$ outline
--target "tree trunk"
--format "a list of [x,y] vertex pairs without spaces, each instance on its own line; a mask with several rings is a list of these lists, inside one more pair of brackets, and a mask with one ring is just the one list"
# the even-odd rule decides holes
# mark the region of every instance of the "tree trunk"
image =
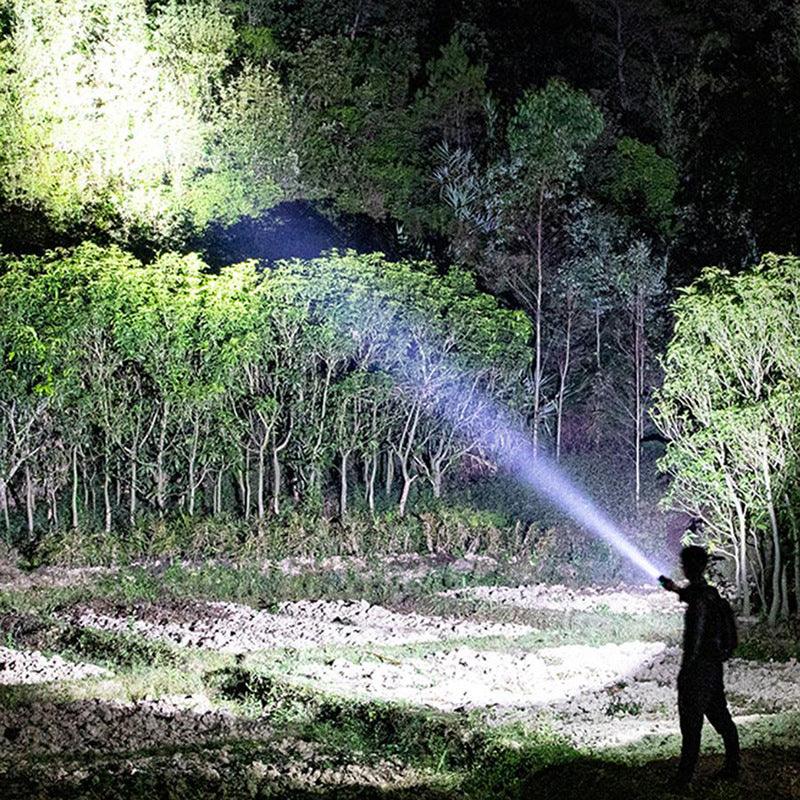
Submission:
[[406,509],[411,486],[416,476],[410,476],[404,468],[403,471],[403,485],[399,505],[399,515],[403,518],[405,515]]
[[736,511],[738,527],[738,540],[739,562],[737,566],[738,570],[738,579],[742,601],[742,612],[746,617],[751,615],[751,603],[748,568],[747,541],[747,530],[745,509],[735,491],[733,481],[728,472],[724,469],[725,480]]
[[8,497],[5,479],[0,479],[0,511],[2,511],[7,539],[10,535],[10,519],[8,507]]
[[164,460],[169,410],[169,404],[165,401],[162,416],[162,421],[159,434],[159,439],[156,463],[156,501],[159,517],[163,518],[165,511],[165,503],[166,477],[164,467]]
[[131,526],[134,526],[136,520],[137,506],[138,478],[138,444],[132,450],[130,462],[130,479],[129,502],[129,521]]
[[781,600],[779,616],[783,619],[787,619],[789,615],[789,601],[788,578],[788,564],[784,564],[781,577]]
[[781,583],[782,571],[780,541],[779,528],[772,494],[771,479],[766,452],[762,460],[762,468],[767,500],[767,507],[772,535],[772,594],[768,620],[770,625],[776,624],[781,608]]
[[643,396],[644,374],[644,300],[641,286],[637,286],[635,302],[634,341],[635,386],[635,500],[637,510],[640,506],[641,494],[641,444],[643,432]]
[[72,450],[72,476],[71,499],[70,508],[71,506],[71,526],[73,530],[77,530],[79,526],[78,501],[79,485],[79,476],[77,458],[77,453],[78,449],[76,445]]
[[26,485],[26,501],[27,523],[29,536],[32,537],[34,532],[35,498],[35,494],[33,488],[31,472],[28,464],[26,464],[24,469]]
[[245,446],[245,451],[243,481],[243,492],[242,497],[244,517],[247,521],[250,515],[251,495],[250,462],[250,452],[249,447]]
[[280,512],[281,473],[281,467],[279,457],[279,452],[277,448],[273,446],[272,457],[273,486],[272,507],[273,513],[277,516]]
[[556,439],[556,460],[560,462],[561,452],[562,431],[563,417],[563,409],[570,363],[571,349],[572,319],[572,315],[571,300],[568,299],[567,319],[565,335],[565,348],[560,370],[560,376],[557,404]]
[[755,567],[754,571],[756,579],[756,589],[761,605],[762,610],[766,610],[767,606],[766,593],[766,568],[762,557],[757,534],[755,530],[752,531],[753,549],[756,556]]
[[272,461],[273,461],[273,510],[276,515],[280,513],[281,470],[279,455],[288,445],[291,439],[293,428],[293,424],[290,416],[290,421],[289,428],[283,440],[278,445],[275,441],[273,436]]
[[267,440],[263,439],[259,445],[258,451],[257,468],[257,516],[259,520],[263,519],[266,513],[265,492],[265,453]]
[[375,485],[378,463],[378,457],[376,453],[370,460],[370,464],[367,483],[367,501],[369,510],[373,515],[375,512]]
[[385,495],[387,498],[391,496],[393,488],[394,476],[394,455],[391,450],[387,452],[386,461],[385,486]]
[[93,513],[94,510],[90,503],[90,486],[85,463],[81,470],[81,474],[83,487],[84,503],[84,507],[87,511],[91,508]]
[[348,453],[346,452],[341,453],[340,466],[340,496],[339,501],[340,513],[340,517],[344,518],[347,513],[348,487],[347,478],[347,467]]
[[533,440],[533,455],[535,459],[538,455],[542,374],[542,309],[543,287],[543,268],[542,257],[543,233],[544,185],[541,185],[539,196],[536,230],[536,278],[534,334],[534,341],[535,353],[534,357]]
[[420,419],[421,411],[421,403],[415,403],[412,413],[407,419],[401,439],[402,445],[396,452],[403,479],[403,486],[399,506],[400,517],[404,516],[409,495],[411,485],[416,476],[412,476],[409,467],[418,424]]
[[48,489],[49,511],[53,529],[57,530],[59,526],[58,499],[56,490],[54,486],[50,485]]
[[212,494],[212,513],[214,516],[218,516],[221,510],[221,493],[222,471],[221,469],[214,479]]
[[104,505],[104,529],[106,533],[110,533],[112,526],[112,510],[110,494],[110,475],[107,461],[104,465],[103,493]]
[[278,457],[278,452],[274,447],[272,450],[272,510],[274,514],[281,514],[281,463]]
[[441,461],[435,458],[431,463],[431,485],[434,499],[441,499],[443,477],[442,472]]
[[730,538],[733,550],[734,566],[734,585],[735,597],[742,598],[741,583],[741,557],[739,545],[739,540],[733,523],[731,521],[730,526]]
[[744,514],[740,514],[738,522],[739,526],[740,571],[740,579],[742,599],[742,611],[745,616],[751,616],[751,603],[748,566],[746,528],[746,522]]
[[199,422],[196,418],[193,425],[192,440],[188,465],[188,512],[189,516],[194,516],[197,484],[196,479],[196,469],[197,451],[199,444]]

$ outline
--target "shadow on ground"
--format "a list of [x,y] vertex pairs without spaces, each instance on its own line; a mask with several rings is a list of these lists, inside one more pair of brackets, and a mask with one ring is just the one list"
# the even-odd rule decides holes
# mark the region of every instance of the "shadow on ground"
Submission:
[[[453,790],[439,789],[423,784],[408,785],[398,788],[382,788],[371,785],[296,787],[265,783],[247,785],[241,774],[228,776],[223,770],[216,780],[207,775],[169,774],[168,763],[152,764],[143,771],[132,770],[125,761],[87,767],[84,780],[69,785],[44,779],[34,771],[15,775],[0,775],[0,796],[9,800],[28,798],[71,800],[208,800],[220,798],[282,798],[289,800],[452,800],[464,798],[503,800],[632,800],[675,797],[665,786],[676,766],[676,759],[645,763],[636,766],[591,759],[581,759],[568,763],[543,769],[526,776],[510,776],[506,792],[495,784],[488,795],[478,787],[461,786]],[[800,796],[800,752],[800,748],[787,750],[772,749],[752,750],[745,753],[743,779],[737,784],[713,781],[713,772],[721,766],[721,757],[711,756],[701,759],[696,780],[687,796],[712,800],[798,800]]]
[[[549,800],[565,800],[569,798],[584,798],[588,800],[635,800],[673,797],[666,787],[677,766],[677,758],[631,765],[592,759],[582,759],[567,764],[546,768],[534,774],[526,781],[521,797]],[[742,777],[738,783],[716,781],[713,776],[722,766],[722,756],[708,756],[701,758],[696,777],[688,796],[712,800],[800,800],[800,748],[786,749],[759,749],[744,751]]]
[[[222,696],[259,701],[261,714],[242,717],[209,708],[200,711],[176,706],[166,699],[124,704],[96,699],[64,700],[48,685],[3,688],[0,692],[0,798],[51,800],[211,800],[275,798],[333,800],[485,800],[634,800],[672,797],[665,787],[676,768],[676,758],[623,763],[623,753],[588,758],[557,738],[542,736],[498,737],[491,727],[470,727],[456,717],[382,703],[327,697],[239,667],[207,673],[204,683]],[[704,755],[690,796],[712,800],[800,800],[800,748],[795,737],[783,740],[787,746],[779,750],[775,731],[765,741],[773,746],[746,749],[742,781],[735,785],[712,782],[711,775],[722,766],[720,755]]]

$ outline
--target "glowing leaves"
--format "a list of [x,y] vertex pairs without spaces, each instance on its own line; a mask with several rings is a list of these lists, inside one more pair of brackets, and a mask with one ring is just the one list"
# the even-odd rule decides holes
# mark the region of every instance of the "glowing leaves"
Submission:
[[[19,481],[19,466],[29,462],[36,476],[64,454],[86,453],[104,486],[118,476],[126,488],[115,506],[110,493],[102,499],[105,524],[110,527],[123,501],[125,516],[133,523],[144,508],[161,514],[230,508],[234,480],[244,515],[278,512],[287,496],[281,475],[290,476],[296,502],[319,504],[333,473],[341,480],[340,507],[346,510],[348,486],[357,468],[369,507],[375,510],[378,467],[391,461],[403,479],[399,506],[405,511],[411,486],[429,481],[435,495],[442,491],[443,479],[494,425],[491,404],[511,401],[527,363],[529,328],[523,316],[500,308],[496,300],[478,291],[471,275],[457,270],[443,275],[428,263],[390,262],[380,255],[334,254],[315,260],[282,262],[260,273],[252,263],[235,265],[212,275],[198,257],[167,253],[148,265],[117,249],[85,244],[73,250],[9,261],[0,281],[0,479]],[[5,434],[13,428],[31,433],[15,443]]]
[[220,91],[219,103],[212,111],[213,138],[209,141],[207,153],[208,172],[196,180],[192,206],[197,228],[214,219],[230,223],[243,214],[254,215],[280,201],[297,182],[298,164],[288,140],[290,121],[288,104],[283,100],[277,76],[266,68],[246,67]]
[[13,0],[11,35],[4,49],[4,69],[0,75],[0,139],[6,156],[0,164],[0,183],[4,195],[21,203],[38,205],[61,229],[85,223],[123,239],[135,230],[159,241],[179,236],[188,228],[201,229],[214,219],[227,221],[271,207],[292,183],[296,166],[288,142],[288,109],[270,66],[231,70],[230,51],[235,40],[231,22],[214,0],[195,0],[158,6],[150,15],[143,0],[103,0],[89,5],[78,0]]
[[[780,531],[777,521],[790,517],[797,502],[797,473],[800,450],[800,337],[795,323],[800,312],[797,287],[800,282],[800,262],[796,257],[767,255],[758,266],[735,277],[723,270],[709,268],[675,303],[676,329],[665,359],[665,381],[657,396],[654,419],[670,440],[661,466],[674,477],[668,499],[675,505],[705,519],[712,538],[727,538],[737,561],[737,579],[745,592],[750,559],[761,559],[759,533],[772,539],[773,588],[770,615],[773,621],[780,605]],[[747,536],[752,530],[755,552],[751,552]],[[766,572],[759,566],[762,582]]]

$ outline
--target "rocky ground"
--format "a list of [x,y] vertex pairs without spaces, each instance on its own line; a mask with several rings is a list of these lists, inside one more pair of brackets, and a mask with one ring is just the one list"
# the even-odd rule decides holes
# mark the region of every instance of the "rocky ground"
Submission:
[[[672,742],[664,752],[674,754],[677,725],[674,684],[679,664],[680,606],[675,597],[647,586],[594,587],[474,585],[376,604],[363,599],[282,601],[260,608],[246,603],[174,595],[130,597],[86,591],[51,607],[41,601],[49,589],[90,585],[106,571],[62,570],[28,574],[7,568],[0,576],[0,591],[5,594],[6,645],[0,648],[0,789],[54,798],[66,785],[76,798],[101,779],[131,787],[132,797],[157,791],[146,782],[158,773],[182,777],[197,795],[196,780],[238,785],[245,796],[343,789],[403,792],[449,792],[444,776],[453,753],[452,731],[439,757],[428,732],[418,754],[398,721],[388,733],[375,722],[389,701],[402,710],[403,725],[418,729],[413,714],[432,713],[465,731],[458,746],[469,752],[475,731],[542,731],[582,753],[624,753],[646,741]],[[730,706],[742,726],[774,720],[783,743],[800,747],[800,664],[733,660],[726,667]],[[371,722],[358,736],[389,736],[379,747],[349,740],[321,696],[352,703]],[[388,558],[388,572],[408,582],[425,578],[442,565],[434,559]],[[462,574],[479,579],[488,565],[476,560],[455,564]],[[154,666],[148,641],[167,649],[166,667]],[[279,567],[290,575],[320,566],[291,562]],[[240,684],[234,693],[219,690],[233,675]],[[64,642],[64,652],[51,652],[41,642]],[[328,572],[354,566],[328,563]],[[27,596],[34,611],[23,609]]]
[[447,639],[475,637],[506,637],[511,639],[531,633],[531,628],[515,624],[483,623],[444,617],[428,617],[412,613],[401,614],[361,601],[304,601],[280,604],[274,613],[258,610],[236,603],[183,601],[179,603],[141,604],[116,609],[103,602],[75,608],[64,618],[80,626],[115,632],[133,632],[185,646],[203,647],[226,653],[241,653],[278,648],[307,648],[336,645],[343,646],[392,646]]
[[447,591],[446,595],[458,598],[476,598],[488,601],[497,606],[561,612],[574,611],[591,612],[602,611],[617,614],[645,615],[655,613],[675,613],[678,604],[675,596],[648,585],[632,585],[572,588],[562,585],[539,584],[516,586],[481,586]]
[[0,646],[0,684],[11,685],[26,685],[59,681],[79,680],[83,678],[100,676],[108,674],[107,669],[91,664],[83,664],[65,660],[56,654],[49,657],[35,651],[18,650]]

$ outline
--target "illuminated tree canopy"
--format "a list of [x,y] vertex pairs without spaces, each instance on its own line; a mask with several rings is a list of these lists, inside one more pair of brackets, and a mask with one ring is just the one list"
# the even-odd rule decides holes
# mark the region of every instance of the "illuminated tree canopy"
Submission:
[[800,337],[796,323],[800,309],[800,261],[796,257],[768,254],[753,268],[737,276],[718,268],[708,268],[694,285],[683,291],[675,305],[676,331],[666,351],[664,383],[659,392],[655,410],[657,421],[670,440],[661,466],[674,477],[667,499],[705,521],[716,545],[735,556],[737,584],[746,586],[751,576],[756,575],[763,604],[768,596],[771,621],[788,613],[788,589],[784,572],[791,552],[797,566],[795,573],[800,589],[800,541],[798,537],[798,457],[800,453]]
[[[316,508],[338,469],[342,507],[346,510],[348,490],[359,487],[373,510],[380,465],[398,464],[385,480],[393,500],[405,514],[412,486],[427,484],[438,498],[450,473],[465,455],[477,452],[476,426],[482,400],[516,404],[528,358],[529,326],[524,314],[501,308],[493,297],[477,291],[473,277],[457,269],[440,276],[429,263],[389,262],[379,255],[336,254],[311,261],[288,261],[260,273],[252,263],[231,266],[212,276],[198,257],[167,253],[148,265],[115,247],[90,245],[9,261],[0,279],[0,511],[8,508],[2,492],[22,490],[24,474],[35,488],[52,484],[58,497],[88,487],[104,496],[104,526],[149,512],[240,512],[245,518],[278,511],[288,497],[283,475],[293,474],[294,491],[303,504]],[[448,416],[460,420],[455,431],[428,398],[449,398]],[[103,493],[117,479],[128,486],[124,503]],[[469,376],[468,391],[460,390],[464,374]],[[91,513],[73,506],[75,517]]]
[[139,228],[161,241],[187,228],[201,229],[212,219],[225,221],[260,212],[282,199],[295,180],[296,160],[288,144],[289,112],[276,76],[268,65],[233,64],[232,49],[236,39],[232,22],[215,0],[169,1],[148,12],[145,0],[7,0],[11,29],[0,52],[0,148],[0,187],[5,197],[40,208],[61,228],[91,219],[92,225],[119,237]]

